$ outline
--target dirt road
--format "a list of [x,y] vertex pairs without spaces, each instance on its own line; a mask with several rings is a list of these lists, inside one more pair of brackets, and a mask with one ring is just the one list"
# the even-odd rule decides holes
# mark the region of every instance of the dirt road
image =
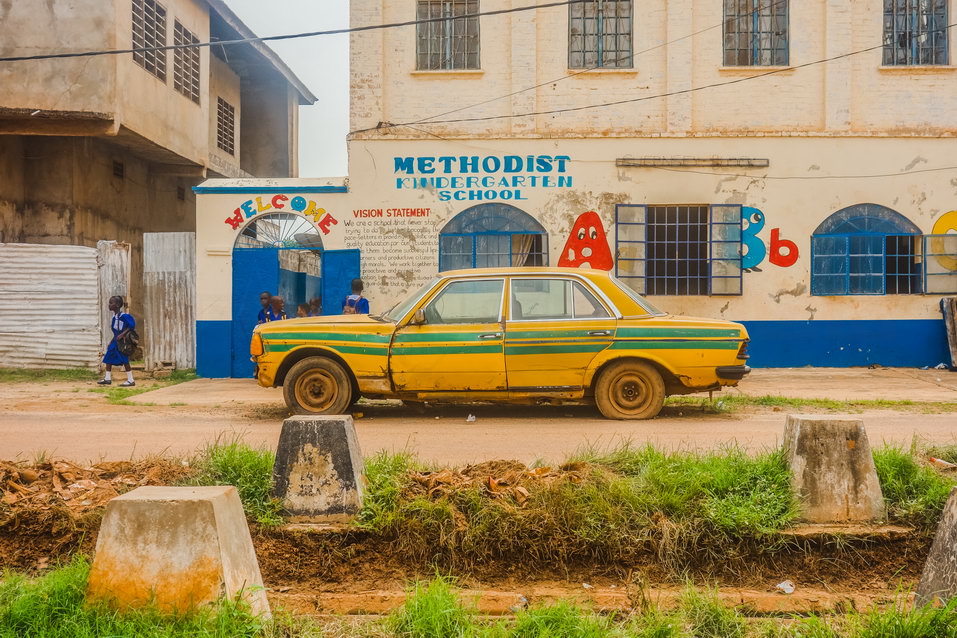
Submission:
[[[160,453],[187,455],[218,436],[240,435],[252,443],[275,446],[285,413],[278,390],[261,389],[250,381],[235,380],[217,381],[200,380],[137,396],[135,400],[158,405],[110,405],[102,395],[86,391],[94,386],[67,382],[0,384],[0,459],[31,458],[40,453],[79,461],[128,458]],[[708,448],[735,443],[756,450],[777,444],[787,412],[766,408],[750,408],[728,415],[707,414],[696,408],[667,408],[659,418],[649,421],[623,422],[605,420],[589,407],[514,407],[468,406],[419,409],[398,405],[360,406],[361,417],[356,420],[360,443],[366,455],[382,449],[415,451],[422,460],[439,463],[457,463],[506,458],[528,462],[561,460],[583,446],[611,446],[627,441],[636,444],[651,443],[668,448]],[[815,396],[823,398],[877,398],[948,402],[957,401],[957,374],[933,371],[785,371],[742,386],[742,391],[789,396]],[[908,446],[915,435],[940,443],[957,443],[957,412],[930,414],[911,409],[870,411],[862,414],[873,444],[887,441]],[[474,423],[465,419],[474,413]]]

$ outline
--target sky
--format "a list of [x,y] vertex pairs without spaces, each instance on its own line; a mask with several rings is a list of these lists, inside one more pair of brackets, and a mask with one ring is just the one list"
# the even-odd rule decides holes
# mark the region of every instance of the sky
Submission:
[[[349,117],[348,34],[272,42],[267,43],[283,60],[318,99],[314,105],[300,107],[299,177],[347,176],[346,137]],[[227,5],[259,36],[275,35],[349,27],[349,2],[345,0],[226,0]]]

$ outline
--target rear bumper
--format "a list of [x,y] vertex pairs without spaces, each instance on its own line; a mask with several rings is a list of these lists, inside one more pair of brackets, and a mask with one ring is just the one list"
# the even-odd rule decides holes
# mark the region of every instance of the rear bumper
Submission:
[[718,379],[723,379],[739,381],[751,371],[750,367],[746,366],[724,366],[715,368]]

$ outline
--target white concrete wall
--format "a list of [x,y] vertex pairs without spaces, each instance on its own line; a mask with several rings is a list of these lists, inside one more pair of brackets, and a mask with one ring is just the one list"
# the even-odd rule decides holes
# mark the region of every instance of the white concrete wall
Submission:
[[[922,168],[954,166],[953,139],[837,138],[797,137],[787,139],[749,138],[570,140],[529,141],[525,140],[352,142],[349,194],[301,194],[337,220],[322,237],[326,249],[360,247],[366,290],[374,309],[384,309],[438,272],[438,232],[451,217],[479,201],[441,201],[441,189],[396,188],[395,157],[547,154],[570,156],[567,171],[572,187],[521,187],[521,200],[508,200],[538,220],[549,231],[550,265],[556,265],[575,219],[588,210],[600,213],[611,251],[615,250],[615,204],[738,204],[759,208],[766,216],[765,228],[757,235],[768,246],[772,229],[799,247],[797,263],[784,269],[765,260],[759,272],[744,273],[743,296],[652,297],[654,302],[670,312],[747,320],[900,319],[938,318],[938,296],[907,295],[828,297],[810,296],[810,235],[828,215],[851,204],[874,203],[895,209],[927,233],[946,212],[957,209],[956,170],[877,178],[849,178],[845,176],[902,172],[916,160]],[[199,195],[197,227],[199,320],[228,320],[231,306],[231,248],[242,225],[235,230],[224,221],[245,201],[256,211],[256,188],[301,187],[329,183],[315,180],[207,181],[206,186],[248,186],[250,192]],[[632,155],[637,147],[650,156],[731,156],[768,158],[768,169],[700,168],[705,174],[688,173],[680,169],[618,168],[615,159]],[[426,209],[425,216],[389,217],[394,209]],[[365,217],[363,211],[380,209],[383,216]],[[268,194],[259,199],[266,206],[274,195]],[[799,179],[762,179],[764,175]]]

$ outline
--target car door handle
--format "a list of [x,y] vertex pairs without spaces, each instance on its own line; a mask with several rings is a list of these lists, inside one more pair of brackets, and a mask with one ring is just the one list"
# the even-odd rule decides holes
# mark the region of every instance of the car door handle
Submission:
[[591,331],[587,332],[588,336],[610,336],[612,331],[608,330],[594,330],[596,331]]
[[487,333],[478,335],[477,339],[496,339],[501,337],[502,333],[498,332],[496,333]]

